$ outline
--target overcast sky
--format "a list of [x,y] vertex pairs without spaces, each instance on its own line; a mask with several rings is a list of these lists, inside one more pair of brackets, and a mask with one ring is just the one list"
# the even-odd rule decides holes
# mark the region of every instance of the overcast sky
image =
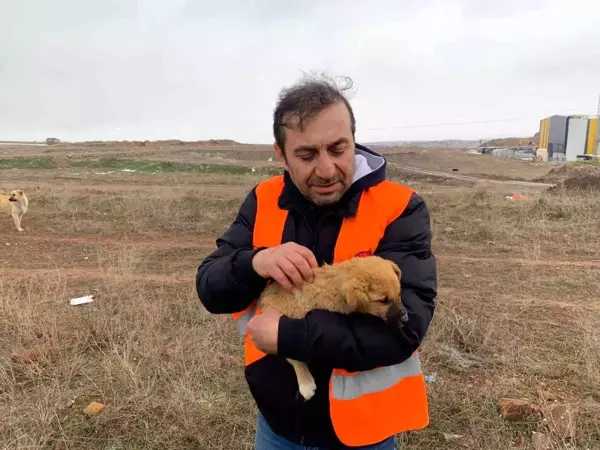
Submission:
[[[279,89],[296,81],[304,70],[351,76],[357,89],[351,100],[356,111],[358,141],[460,138],[473,139],[514,135],[527,136],[537,131],[540,118],[557,113],[595,113],[600,89],[600,1],[596,0],[305,0],[297,3],[268,0],[0,0],[0,140],[43,139],[51,135],[65,140],[122,139],[184,139],[229,138],[244,142],[272,143],[271,116]],[[443,125],[458,122],[485,122]]]

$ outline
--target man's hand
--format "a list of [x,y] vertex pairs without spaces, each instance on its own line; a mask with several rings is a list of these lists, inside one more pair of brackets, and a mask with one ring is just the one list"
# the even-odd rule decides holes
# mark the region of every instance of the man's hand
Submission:
[[286,289],[291,291],[294,287],[300,288],[305,281],[312,282],[314,278],[313,271],[318,265],[314,254],[307,248],[292,242],[289,242],[278,246],[266,249],[258,252],[254,257],[252,261],[252,265],[256,273],[264,278],[272,278]]
[[279,320],[282,314],[270,307],[266,307],[261,314],[256,315],[248,322],[248,329],[250,337],[257,349],[269,354],[277,354]]

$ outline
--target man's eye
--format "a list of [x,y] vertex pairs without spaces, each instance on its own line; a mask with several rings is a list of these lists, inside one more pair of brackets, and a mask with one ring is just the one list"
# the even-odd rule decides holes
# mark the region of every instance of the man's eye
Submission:
[[308,154],[306,155],[300,155],[300,158],[304,161],[309,161],[315,158],[313,154]]
[[332,148],[331,151],[334,154],[340,154],[344,152],[346,148],[345,146],[339,146]]

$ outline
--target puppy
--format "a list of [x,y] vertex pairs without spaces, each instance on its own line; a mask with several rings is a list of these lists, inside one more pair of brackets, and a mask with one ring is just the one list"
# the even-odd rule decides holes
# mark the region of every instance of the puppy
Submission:
[[[400,297],[400,270],[394,262],[375,256],[357,257],[332,265],[325,265],[314,270],[314,283],[304,283],[300,290],[287,291],[277,283],[269,284],[258,299],[258,305],[262,308],[270,306],[289,318],[303,318],[310,310],[319,309],[346,314],[357,312],[375,315],[395,327],[401,328],[409,319]],[[295,371],[301,395],[308,401],[314,395],[316,388],[315,382],[306,364],[295,360],[288,359]]]
[[4,213],[12,216],[15,226],[20,233],[24,231],[21,225],[21,219],[28,209],[28,199],[25,193],[21,190],[12,190],[9,195],[0,195],[0,208]]

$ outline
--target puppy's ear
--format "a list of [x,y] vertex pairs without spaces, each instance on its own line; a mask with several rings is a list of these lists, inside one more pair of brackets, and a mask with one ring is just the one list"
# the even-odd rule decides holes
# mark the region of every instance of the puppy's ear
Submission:
[[390,262],[390,263],[394,271],[398,276],[400,279],[401,275],[401,272],[398,266],[395,262],[391,261]]
[[351,310],[355,311],[360,308],[361,305],[365,305],[369,300],[366,291],[366,287],[361,280],[353,279],[347,279],[342,288],[342,295]]

